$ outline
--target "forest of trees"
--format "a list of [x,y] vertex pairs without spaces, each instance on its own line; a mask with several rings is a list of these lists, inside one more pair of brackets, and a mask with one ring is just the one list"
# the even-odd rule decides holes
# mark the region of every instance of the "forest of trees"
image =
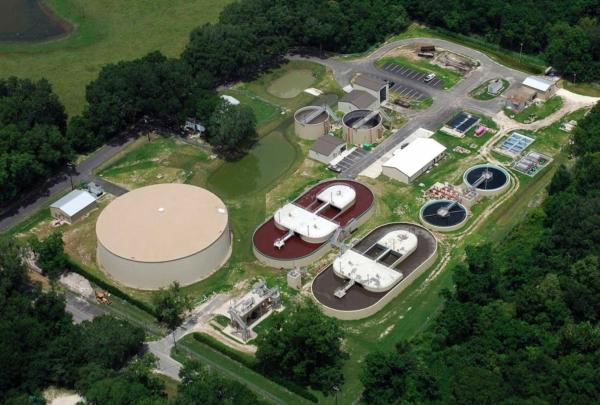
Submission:
[[34,82],[27,79],[12,78],[0,79],[0,206],[10,201],[33,185],[39,183],[62,168],[73,156],[71,145],[66,136],[66,114],[63,106],[53,92],[49,83],[45,80]]
[[452,0],[441,3],[435,0],[400,0],[411,18],[435,27],[440,27],[454,33],[477,36],[489,43],[519,52],[522,44],[523,52],[538,55],[543,55],[548,63],[556,68],[572,81],[575,73],[577,81],[595,81],[600,80],[600,4],[598,0],[567,1],[545,0],[511,1],[487,0]]
[[600,395],[600,199],[600,104],[581,122],[574,134],[574,152],[577,159],[571,169],[561,165],[548,188],[549,195],[541,207],[536,209],[502,242],[496,245],[485,244],[467,247],[465,261],[452,269],[456,287],[454,291],[445,291],[446,305],[432,327],[413,345],[400,343],[393,352],[375,352],[366,357],[362,381],[365,387],[364,398],[368,403],[379,404],[438,401],[444,403],[470,404],[523,403],[594,403]]

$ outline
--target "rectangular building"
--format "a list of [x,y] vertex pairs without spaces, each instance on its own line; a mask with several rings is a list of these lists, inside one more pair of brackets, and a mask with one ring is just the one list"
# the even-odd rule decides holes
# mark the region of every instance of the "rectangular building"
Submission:
[[379,110],[380,104],[376,97],[370,93],[362,90],[357,90],[355,89],[348,93],[338,102],[338,109],[345,114],[357,110]]
[[433,139],[429,138],[417,138],[403,149],[399,149],[393,152],[393,157],[382,164],[382,173],[387,176],[398,181],[408,184],[415,180],[421,174],[429,169],[438,161],[443,157],[446,147]]
[[50,207],[51,216],[56,219],[72,224],[93,209],[96,205],[96,198],[86,190],[74,190],[52,204]]
[[524,87],[531,89],[535,91],[538,99],[545,101],[552,97],[555,93],[557,89],[555,82],[546,78],[537,76],[528,76],[522,83]]
[[325,164],[329,164],[333,159],[337,157],[346,150],[346,144],[343,139],[327,134],[317,139],[309,151],[309,157]]

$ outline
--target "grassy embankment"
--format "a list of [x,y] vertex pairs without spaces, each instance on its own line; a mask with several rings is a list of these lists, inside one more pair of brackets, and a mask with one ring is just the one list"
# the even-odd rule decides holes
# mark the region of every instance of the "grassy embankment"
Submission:
[[490,80],[486,81],[468,93],[470,96],[478,100],[490,100],[499,96],[509,87],[509,82],[504,79],[500,79],[502,82],[502,89],[496,94],[491,94],[487,92],[487,88],[489,83],[495,79]]
[[80,112],[84,104],[85,86],[96,77],[101,67],[109,63],[133,59],[152,51],[158,50],[171,57],[178,56],[187,42],[192,29],[205,23],[216,21],[220,12],[230,0],[199,0],[191,2],[184,0],[157,0],[150,2],[139,0],[120,1],[116,0],[88,1],[84,0],[45,0],[46,4],[60,17],[74,23],[76,27],[71,35],[63,39],[41,43],[0,43],[0,78],[12,75],[34,79],[47,78],[71,115]]
[[505,114],[512,119],[520,123],[531,123],[543,119],[557,111],[563,106],[563,99],[559,96],[553,96],[547,101],[540,103],[534,103],[519,113],[515,113],[505,107]]
[[425,74],[434,73],[443,83],[443,88],[448,89],[455,85],[462,77],[460,74],[452,70],[443,68],[424,60],[415,61],[401,56],[387,56],[380,59],[375,63],[380,66],[381,66],[387,63],[394,63],[404,67],[406,67]]
[[569,81],[565,80],[561,80],[560,85],[567,90],[579,94],[594,97],[600,97],[600,83],[597,82],[593,83],[573,83]]

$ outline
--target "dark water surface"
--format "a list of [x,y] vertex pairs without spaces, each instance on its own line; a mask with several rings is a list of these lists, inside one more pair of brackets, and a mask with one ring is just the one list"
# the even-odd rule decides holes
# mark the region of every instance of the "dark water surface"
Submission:
[[0,0],[0,41],[39,41],[51,39],[65,34],[70,31],[70,25],[54,17],[50,11],[37,0]]

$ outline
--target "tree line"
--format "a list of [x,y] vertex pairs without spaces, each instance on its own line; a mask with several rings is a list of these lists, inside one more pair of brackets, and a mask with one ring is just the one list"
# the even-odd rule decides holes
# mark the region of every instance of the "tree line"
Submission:
[[[41,392],[50,385],[77,390],[90,404],[158,404],[171,403],[185,405],[190,404],[259,403],[257,397],[242,384],[224,378],[208,368],[194,362],[186,362],[181,372],[182,381],[175,398],[168,399],[165,390],[165,384],[154,372],[157,360],[152,354],[144,354],[145,331],[124,320],[105,315],[74,325],[71,315],[65,311],[65,298],[54,290],[44,291],[39,284],[33,283],[29,280],[23,258],[23,246],[12,239],[5,239],[0,242],[0,365],[0,403],[13,404],[43,403]],[[45,255],[57,245],[53,239],[37,242],[49,246],[37,250],[39,254]],[[40,265],[49,265],[55,272],[55,263],[48,263],[45,256]],[[169,293],[162,291],[160,301],[166,300]]]
[[400,0],[412,19],[456,33],[479,37],[485,41],[517,52],[521,51],[536,55],[542,55],[549,64],[556,68],[569,80],[588,81],[600,80],[600,4],[598,0],[567,1],[541,0],[518,1],[478,0],[452,0],[441,3],[435,0]]
[[594,403],[600,395],[600,236],[600,105],[596,105],[575,131],[573,149],[576,159],[572,168],[559,166],[548,188],[548,196],[540,208],[535,209],[504,241],[494,245],[488,244],[467,247],[465,261],[452,268],[455,290],[442,292],[446,302],[443,310],[429,329],[414,342],[400,342],[392,352],[378,351],[368,355],[363,368],[364,399],[367,403],[378,404],[428,402],[467,404],[476,403]]

